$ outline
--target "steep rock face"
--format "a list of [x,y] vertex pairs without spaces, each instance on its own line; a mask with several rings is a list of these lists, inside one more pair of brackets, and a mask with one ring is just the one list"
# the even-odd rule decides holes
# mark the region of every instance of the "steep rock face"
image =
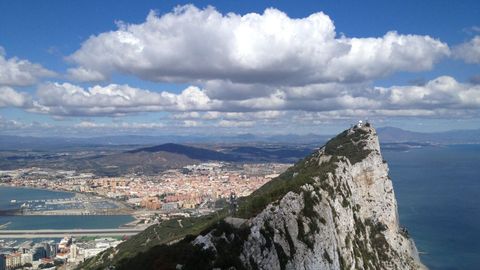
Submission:
[[[374,129],[370,127],[349,129],[336,138],[351,142],[356,153],[350,152],[346,156],[336,155],[348,146],[342,144],[324,146],[304,162],[320,167],[332,161],[335,168],[333,172],[329,172],[324,175],[315,176],[313,181],[302,186],[300,193],[288,192],[278,203],[272,203],[250,221],[250,234],[243,247],[241,258],[247,268],[274,269],[421,269],[425,267],[419,262],[416,249],[413,242],[399,226],[396,202],[391,181],[388,176],[388,166],[381,156],[378,138]],[[268,241],[273,241],[269,248]]]

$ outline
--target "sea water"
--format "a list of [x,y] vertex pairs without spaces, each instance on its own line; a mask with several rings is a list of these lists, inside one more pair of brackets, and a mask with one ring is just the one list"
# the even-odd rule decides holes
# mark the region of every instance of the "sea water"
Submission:
[[384,157],[388,162],[398,204],[401,224],[405,225],[421,253],[421,260],[432,270],[445,270],[450,269],[475,270],[480,269],[480,145],[456,145],[455,146],[429,147],[410,150],[405,152],[395,151],[383,151]]

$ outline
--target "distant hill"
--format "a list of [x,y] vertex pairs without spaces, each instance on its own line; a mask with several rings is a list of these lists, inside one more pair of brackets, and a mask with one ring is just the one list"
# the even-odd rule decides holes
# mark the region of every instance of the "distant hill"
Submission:
[[313,148],[306,146],[284,146],[280,145],[258,146],[223,146],[219,151],[186,145],[171,143],[161,145],[136,149],[125,152],[129,154],[140,153],[145,153],[143,154],[166,152],[185,156],[191,159],[202,161],[214,160],[217,161],[228,161],[232,162],[237,161],[274,162],[295,162],[299,159],[312,152]]
[[148,175],[155,174],[168,169],[180,168],[190,164],[200,163],[198,159],[191,158],[185,155],[163,151],[157,152],[127,152],[101,156],[94,158],[88,158],[83,160],[86,161],[86,168],[92,167],[96,174],[112,176],[121,175],[127,173],[139,173]]
[[141,148],[125,152],[130,154],[139,153],[151,153],[164,152],[173,153],[185,156],[189,158],[204,161],[210,160],[225,161],[237,161],[238,159],[231,155],[216,151],[207,149],[178,144],[172,143],[168,143],[164,144],[150,147]]

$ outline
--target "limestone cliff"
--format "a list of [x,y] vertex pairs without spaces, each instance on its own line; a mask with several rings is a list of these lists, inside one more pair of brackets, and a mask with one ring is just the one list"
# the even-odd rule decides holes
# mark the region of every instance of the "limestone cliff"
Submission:
[[[415,246],[405,231],[400,229],[396,202],[391,180],[388,175],[388,167],[380,152],[379,140],[373,127],[351,128],[338,136],[305,160],[305,165],[320,168],[324,166],[334,168],[324,174],[313,175],[313,181],[303,185],[300,192],[289,192],[277,203],[273,203],[249,221],[250,234],[243,247],[241,258],[247,268],[274,269],[419,269],[424,268],[419,261]],[[270,248],[265,248],[269,240],[275,244]],[[271,233],[262,234],[262,229]]]
[[351,128],[340,134],[311,155],[300,161],[279,177],[271,181],[248,197],[241,200],[234,217],[224,218],[226,211],[219,214],[221,218],[207,226],[201,233],[186,237],[178,242],[157,246],[145,252],[112,264],[118,269],[127,269],[140,265],[146,269],[210,269],[214,268],[227,269],[424,269],[418,258],[417,250],[405,230],[400,229],[396,202],[391,180],[388,175],[388,167],[381,154],[378,138],[374,128],[367,126]]

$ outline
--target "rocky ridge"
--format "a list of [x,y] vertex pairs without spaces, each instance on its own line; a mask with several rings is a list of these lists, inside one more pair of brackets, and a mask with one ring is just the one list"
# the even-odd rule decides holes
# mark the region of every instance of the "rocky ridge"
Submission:
[[[388,175],[388,166],[381,156],[379,142],[374,127],[361,127],[348,130],[335,139],[345,142],[336,144],[333,139],[307,159],[306,163],[314,167],[333,166],[334,170],[322,175],[313,176],[313,181],[301,186],[301,192],[289,192],[277,203],[273,203],[250,221],[250,234],[243,247],[241,258],[247,268],[272,269],[421,269],[426,268],[420,263],[414,243],[406,231],[400,227],[396,201],[391,180]],[[351,152],[345,155],[337,155],[349,147]],[[274,248],[265,248],[269,240],[274,243]],[[261,234],[263,229],[270,232]]]

